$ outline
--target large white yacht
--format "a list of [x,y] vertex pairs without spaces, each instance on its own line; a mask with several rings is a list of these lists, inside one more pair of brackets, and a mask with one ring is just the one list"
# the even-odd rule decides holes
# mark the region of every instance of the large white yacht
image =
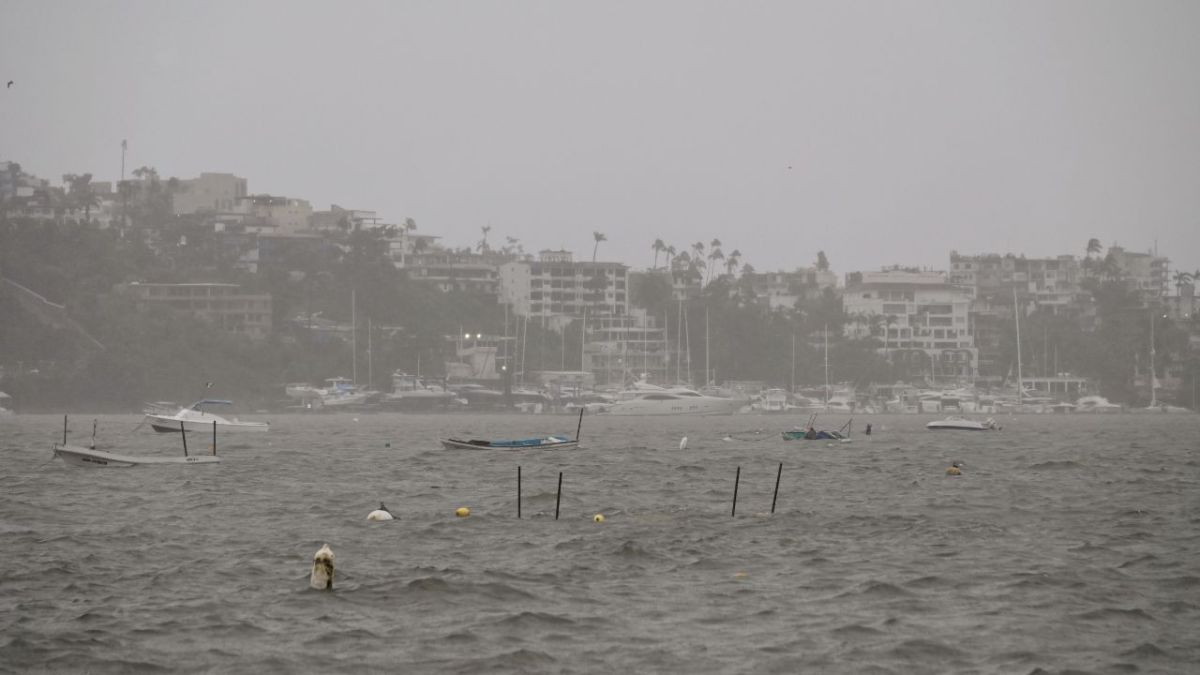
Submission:
[[701,415],[730,414],[740,410],[746,403],[744,399],[708,396],[687,388],[641,388],[621,393],[616,402],[608,406],[605,413],[611,415],[680,415],[684,414]]

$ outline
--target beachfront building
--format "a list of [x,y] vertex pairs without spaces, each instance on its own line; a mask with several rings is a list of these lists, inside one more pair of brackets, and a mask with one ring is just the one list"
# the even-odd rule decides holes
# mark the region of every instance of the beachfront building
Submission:
[[247,180],[228,173],[202,173],[196,178],[179,180],[177,186],[171,193],[172,207],[175,215],[184,215],[198,213],[232,212],[239,200],[247,196]]
[[582,355],[583,371],[592,375],[595,383],[599,385],[620,385],[644,377],[650,382],[661,384],[669,382],[668,373],[670,358],[665,332],[645,311],[639,309],[623,315],[597,315],[588,317]]
[[1114,261],[1118,271],[1118,277],[1126,284],[1129,289],[1138,292],[1146,300],[1164,297],[1167,293],[1169,283],[1168,270],[1169,260],[1152,252],[1140,253],[1128,251],[1116,244],[1108,248],[1105,259]]
[[779,272],[752,273],[750,283],[755,301],[771,310],[795,308],[798,301],[818,299],[828,289],[837,290],[837,275],[830,270],[811,267],[797,269],[791,272],[777,271]]
[[963,255],[951,250],[948,282],[969,290],[977,305],[984,307],[1005,307],[1010,316],[1014,289],[1020,303],[1035,310],[1044,310],[1059,314],[1076,311],[1084,291],[1080,285],[1085,276],[1080,260],[1069,254],[1046,258],[1028,258],[1011,254]]
[[629,267],[621,263],[611,262],[573,262],[571,251],[542,250],[537,260],[519,259],[502,264],[499,268],[499,285],[500,301],[509,305],[515,315],[546,321],[551,318],[594,316],[620,316],[628,314],[628,285]]
[[945,272],[894,267],[875,272],[856,272],[847,275],[842,304],[847,315],[865,317],[864,321],[848,322],[845,328],[848,337],[865,338],[873,335],[882,343],[879,352],[904,370],[909,378],[924,378],[935,383],[955,382],[970,383],[978,373],[978,353],[974,343],[970,315],[970,292],[950,283]]
[[176,311],[192,314],[209,321],[213,326],[226,332],[247,336],[254,339],[264,339],[271,332],[272,300],[270,294],[244,294],[238,284],[214,283],[185,283],[179,284],[134,282],[117,286],[117,291],[131,295],[143,306],[164,306]]

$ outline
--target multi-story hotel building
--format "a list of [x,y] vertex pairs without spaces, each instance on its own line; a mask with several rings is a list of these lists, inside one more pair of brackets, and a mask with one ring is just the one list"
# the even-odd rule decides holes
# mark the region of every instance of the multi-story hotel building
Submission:
[[243,294],[238,284],[210,283],[188,283],[178,284],[133,282],[119,286],[117,290],[133,295],[139,302],[149,305],[162,305],[177,311],[189,313],[207,320],[221,330],[258,339],[265,338],[270,333],[272,322],[272,300],[270,294]]
[[909,377],[925,377],[938,382],[949,380],[970,381],[977,375],[978,361],[969,314],[971,299],[969,291],[949,283],[944,272],[892,268],[876,272],[848,273],[843,299],[844,309],[848,315],[866,317],[867,322],[848,322],[845,332],[852,337],[864,337],[871,332],[872,321],[885,344],[881,350],[893,363],[907,366]]
[[500,302],[509,304],[516,315],[546,319],[555,317],[618,316],[628,314],[628,266],[614,262],[575,262],[570,252],[543,250],[537,260],[518,260],[502,264],[499,269]]

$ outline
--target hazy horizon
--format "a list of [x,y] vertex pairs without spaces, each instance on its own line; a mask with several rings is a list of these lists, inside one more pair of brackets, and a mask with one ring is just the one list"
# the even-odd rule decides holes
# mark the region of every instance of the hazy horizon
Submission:
[[1168,256],[1172,271],[1200,269],[1200,81],[1191,70],[1200,60],[1200,2],[904,3],[473,3],[65,2],[50,4],[4,0],[0,4],[0,78],[14,84],[0,91],[0,156],[56,183],[63,173],[93,172],[96,181],[119,179],[121,139],[129,141],[126,167],[155,166],[164,177],[226,171],[248,178],[250,191],[376,211],[389,223],[410,218],[454,247],[474,244],[487,224],[491,243],[517,236],[527,251],[563,247],[590,259],[594,230],[607,234],[598,257],[642,267],[652,263],[654,238],[682,248],[717,238],[761,271],[810,265],[822,249],[839,275],[894,263],[946,269],[949,253],[1083,254],[1088,239]]

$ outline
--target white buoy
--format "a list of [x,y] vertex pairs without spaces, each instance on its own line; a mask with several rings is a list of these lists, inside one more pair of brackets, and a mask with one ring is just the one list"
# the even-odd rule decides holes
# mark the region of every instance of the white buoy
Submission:
[[386,509],[385,505],[381,501],[379,508],[369,513],[366,520],[373,521],[389,521],[394,519],[393,515]]
[[679,449],[682,450],[686,449],[688,441],[688,437],[687,436],[683,436],[679,444]]
[[310,579],[310,586],[315,589],[326,590],[332,590],[335,570],[335,555],[326,542],[315,554]]

